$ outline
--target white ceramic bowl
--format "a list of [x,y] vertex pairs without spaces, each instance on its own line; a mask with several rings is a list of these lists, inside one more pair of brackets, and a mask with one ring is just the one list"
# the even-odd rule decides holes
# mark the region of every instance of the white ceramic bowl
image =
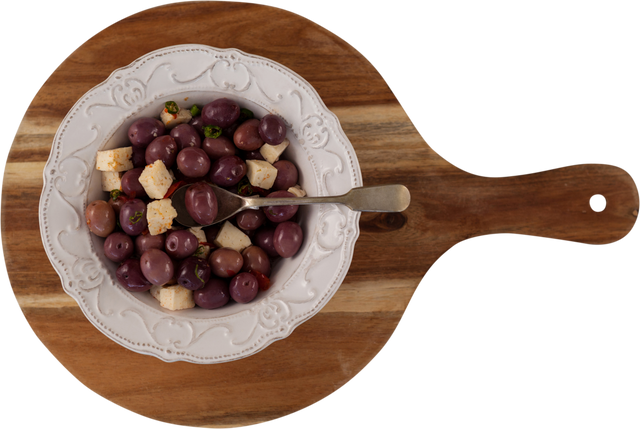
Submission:
[[287,124],[287,136],[292,143],[284,154],[299,168],[301,185],[310,196],[340,194],[363,184],[355,151],[342,130],[335,115],[330,112],[310,84],[289,69],[270,60],[233,49],[222,50],[202,45],[180,45],[157,50],[112,73],[108,79],[85,94],[66,116],[56,134],[49,159],[44,170],[44,185],[40,203],[40,228],[45,249],[62,282],[64,290],[75,299],[90,322],[111,339],[132,350],[168,361],[182,360],[197,363],[217,363],[239,359],[258,352],[276,340],[287,337],[295,328],[318,312],[335,293],[348,271],[358,233],[359,214],[337,205],[308,206],[300,208],[300,218],[305,237],[301,249],[293,258],[280,260],[271,274],[272,287],[248,304],[231,304],[216,310],[194,309],[175,311],[164,310],[149,293],[131,293],[121,287],[115,277],[116,264],[103,256],[103,240],[89,232],[84,215],[88,202],[108,197],[101,189],[99,172],[95,168],[96,151],[128,145],[127,129],[138,117],[159,115],[165,101],[173,100],[183,107],[206,103],[222,96],[233,99],[260,117],[268,113],[279,114]]

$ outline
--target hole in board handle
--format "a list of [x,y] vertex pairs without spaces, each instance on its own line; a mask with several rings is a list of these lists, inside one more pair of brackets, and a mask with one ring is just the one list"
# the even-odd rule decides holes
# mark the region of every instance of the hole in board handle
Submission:
[[604,209],[607,205],[607,200],[602,198],[594,198],[593,203],[593,208],[596,209],[604,210]]

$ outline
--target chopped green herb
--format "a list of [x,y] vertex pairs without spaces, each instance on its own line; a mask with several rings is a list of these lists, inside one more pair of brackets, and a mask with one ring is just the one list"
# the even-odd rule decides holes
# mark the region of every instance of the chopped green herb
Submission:
[[172,114],[176,114],[179,112],[179,108],[176,102],[172,101],[167,101],[165,104],[165,108],[166,108],[168,113]]
[[206,138],[218,138],[222,133],[222,129],[218,126],[210,126],[212,125],[203,127],[203,132]]
[[250,196],[253,194],[253,190],[251,185],[249,184],[247,184],[238,189],[238,195],[243,196]]
[[195,274],[198,279],[203,283],[204,283],[204,280],[199,276],[198,271],[198,264],[196,264],[195,270]]
[[138,222],[142,219],[143,215],[143,212],[137,211],[136,211],[133,216],[131,216],[129,217],[129,221],[133,224],[137,223]]
[[254,116],[253,112],[248,109],[244,108],[241,108],[240,111],[239,121],[243,121],[254,118]]
[[200,115],[201,109],[195,104],[191,107],[190,112],[192,116],[197,116],[199,113]]
[[242,196],[249,196],[253,194],[253,188],[249,181],[247,177],[246,176],[242,178],[242,179],[238,184],[238,189],[237,193]]
[[121,190],[115,189],[110,192],[110,198],[114,201],[116,201],[123,193]]

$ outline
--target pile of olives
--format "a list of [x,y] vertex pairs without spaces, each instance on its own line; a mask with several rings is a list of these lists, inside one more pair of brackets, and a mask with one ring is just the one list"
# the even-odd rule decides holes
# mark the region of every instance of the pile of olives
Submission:
[[[132,150],[133,168],[121,176],[121,191],[112,191],[107,201],[99,200],[91,202],[86,209],[86,221],[91,232],[104,238],[104,255],[118,264],[116,278],[125,289],[138,292],[147,291],[154,285],[177,283],[193,291],[196,305],[209,309],[217,308],[231,301],[246,303],[252,301],[260,290],[269,289],[272,264],[279,258],[287,258],[297,254],[303,239],[303,232],[297,221],[298,206],[274,206],[240,212],[231,222],[252,239],[252,245],[240,252],[230,248],[217,248],[213,243],[219,230],[219,225],[203,227],[206,241],[200,241],[195,234],[175,223],[165,234],[149,235],[147,224],[147,205],[151,200],[138,180],[146,166],[160,159],[176,178],[165,199],[179,186],[191,184],[192,194],[185,204],[197,223],[209,225],[217,213],[217,202],[203,189],[211,187],[201,182],[208,182],[242,195],[259,195],[265,197],[295,197],[286,190],[298,184],[298,169],[288,160],[277,160],[273,165],[278,172],[274,185],[269,191],[251,185],[246,177],[247,169],[245,161],[251,159],[264,159],[259,150],[263,144],[278,145],[285,139],[286,123],[278,116],[270,114],[258,119],[248,109],[243,109],[233,100],[221,98],[204,105],[191,107],[192,120],[169,129],[158,118],[146,117],[136,120],[127,131]],[[175,103],[169,101],[165,106],[165,113],[176,107]],[[203,257],[203,246],[209,246],[211,250],[209,257]]]

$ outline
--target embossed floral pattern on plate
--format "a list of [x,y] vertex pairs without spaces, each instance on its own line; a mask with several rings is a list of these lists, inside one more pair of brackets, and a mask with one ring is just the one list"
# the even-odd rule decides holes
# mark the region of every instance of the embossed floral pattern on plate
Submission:
[[233,49],[222,50],[202,45],[179,45],[154,51],[115,71],[106,81],[92,89],[75,104],[58,129],[44,173],[44,185],[40,202],[40,229],[45,249],[62,282],[64,290],[76,300],[89,321],[108,337],[127,348],[168,361],[182,360],[197,363],[220,363],[246,357],[289,335],[293,329],[318,312],[334,294],[347,273],[358,234],[359,214],[337,205],[309,206],[300,208],[305,240],[297,255],[274,265],[271,288],[247,305],[232,304],[216,310],[193,309],[173,312],[164,309],[147,293],[133,294],[120,287],[115,278],[115,264],[105,258],[102,251],[102,240],[90,233],[84,222],[84,212],[89,201],[105,198],[95,166],[96,151],[125,145],[128,126],[139,116],[157,116],[165,101],[174,100],[184,107],[207,102],[219,97],[228,97],[253,110],[259,116],[272,113],[282,116],[288,127],[287,136],[292,143],[286,154],[299,168],[301,185],[312,196],[340,194],[363,184],[355,151],[342,130],[336,116],[328,110],[314,89],[294,72],[270,60]]

